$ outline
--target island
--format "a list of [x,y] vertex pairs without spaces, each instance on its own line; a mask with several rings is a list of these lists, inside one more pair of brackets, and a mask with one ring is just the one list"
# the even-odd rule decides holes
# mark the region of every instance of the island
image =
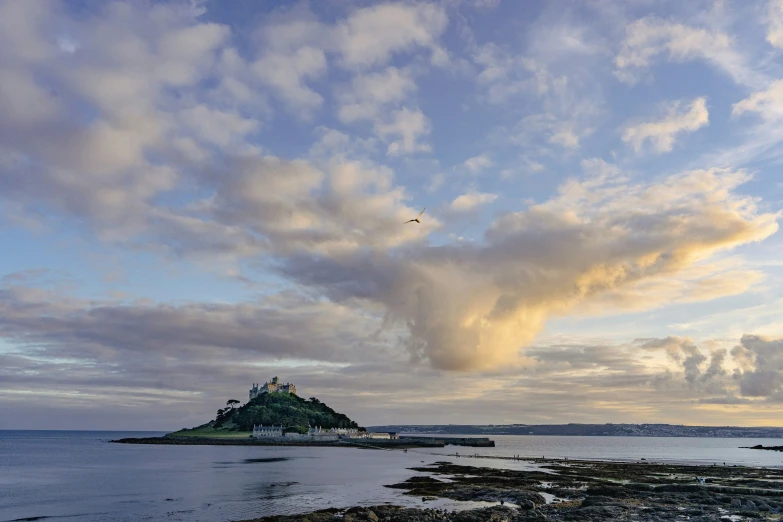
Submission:
[[494,446],[494,441],[484,438],[401,437],[394,431],[369,431],[344,414],[337,412],[316,398],[302,399],[296,392],[296,386],[290,383],[281,383],[277,376],[262,386],[254,383],[249,391],[247,404],[236,406],[241,402],[235,399],[228,400],[225,407],[218,410],[215,418],[202,425],[169,433],[161,437],[127,438],[110,441],[115,443],[138,444],[204,445],[245,445],[328,446],[354,447],[375,449],[384,448],[442,447],[446,445],[473,446]]

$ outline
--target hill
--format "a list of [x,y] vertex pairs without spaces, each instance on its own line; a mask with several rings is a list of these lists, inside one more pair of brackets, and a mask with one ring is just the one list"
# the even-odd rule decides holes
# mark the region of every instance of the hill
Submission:
[[265,393],[237,408],[222,410],[215,419],[201,426],[168,434],[170,436],[244,437],[252,431],[253,425],[276,426],[282,425],[286,431],[305,433],[309,426],[319,426],[324,429],[337,428],[355,428],[365,430],[345,415],[337,412],[316,398],[303,399],[293,394],[283,393]]

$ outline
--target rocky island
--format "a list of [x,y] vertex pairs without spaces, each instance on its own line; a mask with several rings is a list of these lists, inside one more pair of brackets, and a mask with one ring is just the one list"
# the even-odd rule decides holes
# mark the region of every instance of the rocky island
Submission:
[[347,446],[365,448],[388,448],[443,447],[447,444],[475,446],[494,446],[494,442],[484,439],[449,439],[426,437],[400,437],[394,432],[382,431],[370,432],[344,414],[337,412],[316,398],[303,399],[296,394],[296,387],[289,383],[283,384],[275,377],[260,387],[256,384],[250,389],[248,402],[237,407],[240,401],[234,399],[228,400],[225,407],[218,410],[215,419],[194,428],[186,428],[167,434],[162,437],[126,438],[110,441],[116,443],[139,444],[196,445],[270,445]]
[[[467,466],[448,462],[438,462],[410,469],[423,475],[414,476],[401,483],[387,485],[421,500],[422,507],[414,508],[387,505],[324,510],[300,515],[257,518],[251,522],[352,522],[367,521],[414,522],[435,521],[468,522],[573,521],[601,521],[612,520],[650,522],[674,520],[706,521],[780,520],[783,509],[783,469],[754,468],[735,466],[689,466],[648,462],[631,463],[529,459],[530,469],[524,471]],[[427,508],[427,503],[440,498],[488,502],[487,507],[458,511],[449,511]]]

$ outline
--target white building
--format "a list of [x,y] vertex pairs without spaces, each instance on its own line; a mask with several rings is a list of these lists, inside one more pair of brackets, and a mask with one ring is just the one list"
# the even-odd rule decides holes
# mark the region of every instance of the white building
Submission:
[[355,438],[360,436],[358,429],[350,428],[332,428],[329,433],[338,435],[338,436],[342,437]]
[[307,434],[290,433],[286,433],[285,436],[297,440],[322,441],[335,441],[339,440],[339,436],[326,430],[322,430],[319,426],[319,428],[311,428]]
[[252,437],[256,438],[283,437],[282,429],[282,425],[277,427],[273,426],[254,425]]

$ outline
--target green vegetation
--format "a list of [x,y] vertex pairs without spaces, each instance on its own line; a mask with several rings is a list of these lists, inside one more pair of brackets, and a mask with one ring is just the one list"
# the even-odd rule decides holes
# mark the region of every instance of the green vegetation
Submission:
[[209,423],[195,428],[181,430],[168,434],[168,436],[187,437],[228,438],[226,439],[241,438],[247,438],[252,435],[252,431],[231,431],[224,429],[214,429],[214,420]]
[[295,428],[305,429],[309,426],[319,426],[323,428],[359,428],[358,424],[343,414],[338,413],[316,398],[304,399],[292,394],[282,393],[269,393],[263,394],[237,409],[224,414],[220,419],[216,419],[216,427],[229,423],[235,425],[237,430],[244,431],[251,431],[254,424],[271,425],[281,425],[285,428],[292,431],[300,431]]
[[253,425],[282,426],[286,432],[306,433],[309,426],[319,426],[324,429],[337,428],[355,428],[364,431],[358,424],[343,414],[337,412],[315,398],[303,399],[293,394],[281,393],[263,394],[240,407],[234,408],[236,403],[232,400],[227,403],[230,407],[219,409],[215,420],[192,429],[185,429],[169,434],[169,436],[180,436],[226,438],[238,438],[251,436]]

